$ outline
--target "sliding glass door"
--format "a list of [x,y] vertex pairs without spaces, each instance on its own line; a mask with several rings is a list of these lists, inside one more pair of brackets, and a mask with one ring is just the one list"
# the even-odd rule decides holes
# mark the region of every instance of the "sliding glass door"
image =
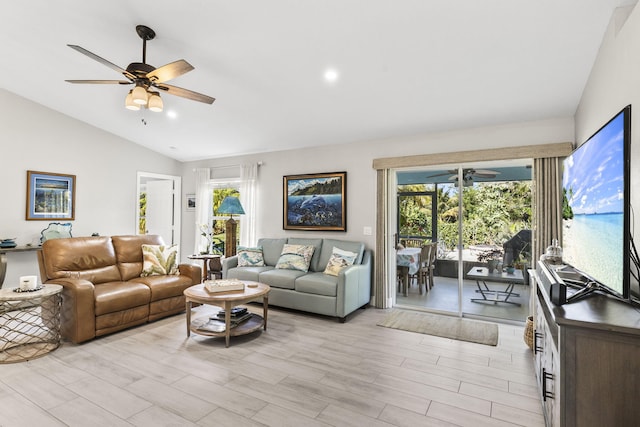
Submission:
[[[531,207],[531,161],[520,161],[476,163],[416,170],[396,171],[397,189],[396,205],[397,213],[397,247],[414,246],[421,239],[437,242],[437,260],[429,273],[433,274],[432,287],[423,286],[424,276],[408,274],[402,264],[408,249],[397,249],[398,290],[395,305],[421,308],[426,310],[451,313],[461,316],[474,316],[524,321],[528,312],[529,291],[526,287],[526,267],[530,265]],[[424,230],[428,224],[430,229],[430,236]],[[426,220],[427,212],[431,213],[430,222]],[[431,210],[424,208],[428,204]]]

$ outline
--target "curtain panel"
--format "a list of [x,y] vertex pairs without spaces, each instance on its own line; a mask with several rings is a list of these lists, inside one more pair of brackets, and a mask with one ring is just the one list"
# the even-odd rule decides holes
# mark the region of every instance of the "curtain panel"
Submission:
[[210,172],[210,168],[199,168],[194,170],[196,185],[196,205],[194,229],[195,234],[194,245],[194,253],[199,254],[204,251],[208,251],[208,240],[202,234],[202,229],[213,225],[210,222],[210,208],[212,205],[212,194],[209,190]]
[[551,158],[540,158],[534,159],[534,178],[533,193],[534,216],[533,221],[534,229],[532,245],[532,267],[535,268],[535,263],[551,244],[553,239],[557,239],[560,243],[562,239],[562,181],[561,160],[558,156]]
[[243,207],[245,214],[241,220],[240,231],[240,245],[247,246],[254,246],[256,243],[256,211],[258,166],[257,162],[252,164],[244,164],[240,166],[240,201]]

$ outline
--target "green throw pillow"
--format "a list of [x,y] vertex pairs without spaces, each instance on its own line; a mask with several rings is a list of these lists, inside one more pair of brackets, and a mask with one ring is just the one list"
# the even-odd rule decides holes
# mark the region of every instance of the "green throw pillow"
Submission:
[[358,254],[353,252],[345,251],[335,247],[333,247],[333,251],[325,270],[324,269],[324,274],[338,276],[339,272],[343,269],[353,264]]
[[308,272],[311,260],[315,247],[311,245],[297,245],[285,244],[275,268],[278,269],[286,269],[297,270],[305,272]]
[[159,275],[178,275],[179,271],[177,261],[178,245],[169,246],[159,245],[150,245],[142,244],[143,262],[143,269],[140,277]]
[[263,254],[263,250],[262,246],[254,247],[249,247],[239,246],[237,251],[238,261],[238,267],[257,266],[265,266]]

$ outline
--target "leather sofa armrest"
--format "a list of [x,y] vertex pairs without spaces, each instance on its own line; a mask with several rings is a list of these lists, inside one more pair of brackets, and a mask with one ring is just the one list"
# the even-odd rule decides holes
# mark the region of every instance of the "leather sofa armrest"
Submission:
[[95,306],[94,283],[83,279],[67,278],[58,278],[46,282],[46,284],[57,284],[63,286],[62,294],[61,323],[61,333],[62,337],[71,341],[75,344],[95,338]]
[[178,268],[181,276],[187,276],[191,278],[192,284],[198,284],[202,282],[202,270],[199,265],[186,263],[184,264],[179,264]]

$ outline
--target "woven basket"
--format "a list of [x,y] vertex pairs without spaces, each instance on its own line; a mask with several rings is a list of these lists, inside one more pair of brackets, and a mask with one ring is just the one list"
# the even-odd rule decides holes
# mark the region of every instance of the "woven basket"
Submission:
[[524,332],[524,341],[531,350],[533,350],[534,333],[534,329],[533,316],[528,316],[526,320],[526,322]]

